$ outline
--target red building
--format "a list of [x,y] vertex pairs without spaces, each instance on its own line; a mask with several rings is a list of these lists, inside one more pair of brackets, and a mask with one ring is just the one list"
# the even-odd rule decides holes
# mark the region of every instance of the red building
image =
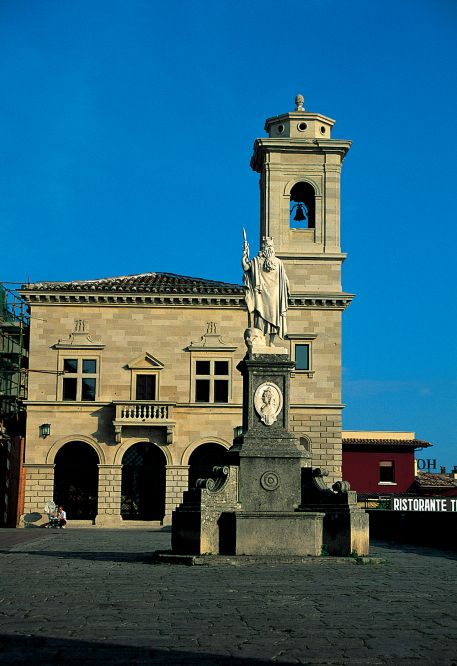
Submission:
[[346,431],[343,434],[343,466],[342,473],[343,479],[349,482],[352,489],[363,495],[370,494],[376,495],[399,494],[414,491],[415,477],[416,473],[414,458],[416,450],[432,446],[429,442],[417,440],[412,432]]

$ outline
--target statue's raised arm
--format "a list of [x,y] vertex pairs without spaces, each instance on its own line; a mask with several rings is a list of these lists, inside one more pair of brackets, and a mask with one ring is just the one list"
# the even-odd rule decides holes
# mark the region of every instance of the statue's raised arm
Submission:
[[247,240],[246,233],[245,229],[243,227],[243,237],[244,239],[243,244],[243,248],[242,263],[243,271],[248,271],[250,267],[249,254],[249,245]]
[[245,296],[248,312],[248,326],[260,329],[272,346],[276,335],[283,339],[287,332],[286,314],[288,307],[288,298],[290,293],[288,279],[282,261],[276,257],[272,237],[263,237],[258,256],[249,260],[249,246],[244,233],[244,243],[242,261],[244,273]]

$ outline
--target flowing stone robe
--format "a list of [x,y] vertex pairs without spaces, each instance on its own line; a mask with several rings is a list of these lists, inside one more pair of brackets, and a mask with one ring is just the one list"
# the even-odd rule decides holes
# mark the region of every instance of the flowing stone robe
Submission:
[[286,312],[288,307],[289,283],[282,261],[275,256],[274,261],[276,265],[275,269],[269,271],[264,268],[265,257],[257,256],[250,260],[249,269],[244,271],[245,299],[249,313],[254,313],[254,326],[262,330],[264,334],[278,334],[280,338],[284,338],[287,332]]

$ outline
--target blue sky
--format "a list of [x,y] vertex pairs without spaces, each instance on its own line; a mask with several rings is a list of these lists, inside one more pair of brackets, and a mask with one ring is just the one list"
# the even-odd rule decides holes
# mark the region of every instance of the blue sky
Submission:
[[455,114],[457,107],[457,4],[452,0],[344,0],[223,1],[87,0],[0,0],[0,218],[3,230],[0,281],[70,280],[155,271],[163,271],[240,282],[241,227],[245,226],[254,252],[258,233],[258,175],[249,170],[253,139],[263,135],[264,118],[291,110],[296,92],[305,94],[305,108],[337,119],[333,137],[354,140],[344,164],[342,186],[342,247],[349,256],[343,268],[343,287],[358,295],[344,315],[344,428],[352,429],[412,430],[435,445],[426,455],[449,467],[457,463],[457,372],[456,317],[457,175]]

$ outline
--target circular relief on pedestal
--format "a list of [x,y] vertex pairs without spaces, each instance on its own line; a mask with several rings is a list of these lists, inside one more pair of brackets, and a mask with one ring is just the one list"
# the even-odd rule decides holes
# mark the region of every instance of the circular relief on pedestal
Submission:
[[279,476],[275,472],[271,471],[267,471],[260,477],[260,483],[262,487],[266,490],[272,491],[277,489],[279,485]]

